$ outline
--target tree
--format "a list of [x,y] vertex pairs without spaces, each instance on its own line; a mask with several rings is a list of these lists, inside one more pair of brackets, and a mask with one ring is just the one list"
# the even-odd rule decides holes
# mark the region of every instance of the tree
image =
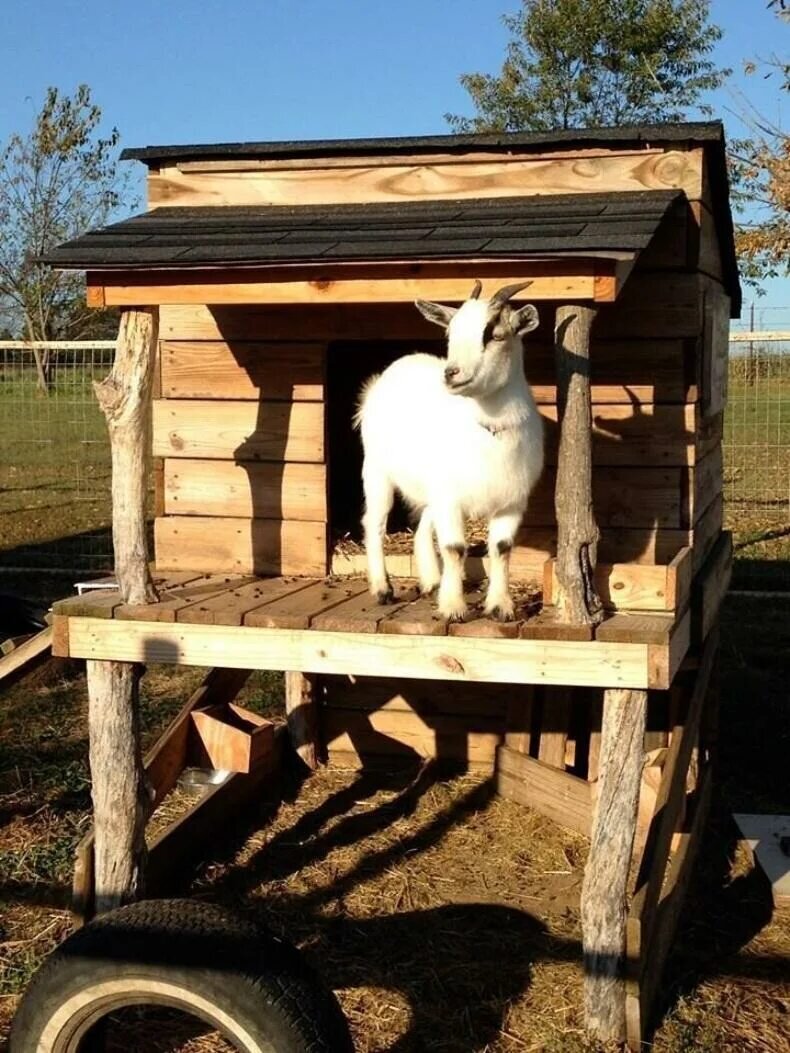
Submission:
[[[56,272],[37,261],[56,245],[104,223],[121,204],[126,183],[116,172],[117,129],[113,129],[105,139],[98,135],[101,113],[86,85],[80,85],[72,96],[62,95],[56,87],[50,87],[29,135],[14,134],[0,151],[0,311],[10,326],[29,340],[80,339],[107,329],[107,318],[86,307],[82,274]],[[40,389],[47,391],[50,376],[48,352],[35,353]]]
[[[740,98],[739,116],[750,132],[748,138],[737,139],[731,145],[729,159],[735,204],[742,217],[736,228],[736,245],[742,272],[749,283],[755,286],[761,279],[790,274],[790,133],[778,124],[759,113],[744,97]],[[749,60],[744,65],[748,74],[759,74],[765,79],[774,79],[781,91],[790,92],[790,61],[786,55],[773,54],[762,60]],[[790,3],[786,0],[773,0],[769,5],[783,22],[790,22]]]
[[478,113],[473,117],[446,115],[453,129],[460,132],[550,130],[680,120],[694,107],[707,111],[699,102],[704,93],[719,86],[730,71],[716,68],[708,56],[723,33],[709,22],[709,0],[522,0],[520,12],[502,18],[511,35],[502,72],[497,76],[481,73],[464,74],[461,79]]

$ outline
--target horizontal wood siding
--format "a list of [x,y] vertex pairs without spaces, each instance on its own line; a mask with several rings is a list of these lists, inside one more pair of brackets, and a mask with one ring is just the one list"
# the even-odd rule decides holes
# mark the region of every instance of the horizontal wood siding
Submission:
[[166,398],[230,399],[235,400],[252,399],[298,401],[324,401],[324,349],[322,345],[305,343],[275,344],[256,341],[179,341],[163,340],[160,345],[162,395]]
[[164,513],[170,515],[222,516],[236,518],[273,518],[308,522],[327,521],[327,473],[325,464],[235,462],[227,460],[185,460],[168,458],[164,463]]
[[317,205],[330,203],[392,202],[449,199],[682,188],[693,201],[702,197],[703,159],[702,149],[680,150],[606,151],[598,147],[595,151],[557,151],[555,156],[511,155],[482,160],[424,157],[400,164],[374,159],[340,167],[329,167],[316,160],[304,160],[301,167],[277,167],[272,164],[240,171],[229,165],[225,169],[185,170],[178,166],[166,166],[148,176],[149,206],[254,205]]

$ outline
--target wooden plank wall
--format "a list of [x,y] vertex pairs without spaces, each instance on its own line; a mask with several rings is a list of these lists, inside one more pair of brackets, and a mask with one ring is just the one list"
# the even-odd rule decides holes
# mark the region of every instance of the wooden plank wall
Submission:
[[208,340],[195,339],[176,322],[169,325],[160,342],[158,399],[153,404],[153,455],[160,461],[155,538],[156,562],[160,569],[271,574],[323,575],[327,568],[327,463],[324,438],[324,387],[325,347],[321,342],[262,340],[267,330],[245,325],[226,338],[219,331]]

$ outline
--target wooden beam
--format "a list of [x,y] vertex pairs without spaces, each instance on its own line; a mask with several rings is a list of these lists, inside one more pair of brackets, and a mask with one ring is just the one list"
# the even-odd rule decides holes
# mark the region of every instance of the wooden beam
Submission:
[[69,649],[71,657],[249,669],[260,669],[365,676],[383,676],[464,682],[553,684],[563,686],[603,686],[610,684],[634,689],[665,685],[650,683],[649,645],[549,640],[420,636],[418,647],[410,635],[322,631],[309,629],[281,629],[143,621],[121,621],[78,617],[69,619]]
[[153,602],[157,597],[150,575],[146,534],[146,510],[148,486],[148,459],[151,446],[151,400],[158,333],[158,311],[134,309],[122,313],[113,369],[107,378],[94,384],[95,393],[107,422],[111,444],[112,478],[113,538],[116,577],[122,602],[131,604]]
[[622,1042],[626,1035],[624,974],[626,943],[626,892],[635,836],[647,709],[647,691],[609,690],[605,691],[597,800],[593,820],[591,846],[583,882],[581,909],[585,976],[583,985],[586,1028],[602,1041]]
[[500,746],[497,752],[497,791],[502,797],[531,807],[555,821],[586,836],[590,835],[592,815],[592,799],[591,784],[571,774],[548,765],[508,746]]
[[94,857],[95,905],[97,913],[111,910],[139,897],[143,890],[146,852],[144,830],[150,807],[150,799],[145,784],[139,734],[139,681],[143,671],[139,664],[122,661],[88,660],[87,665],[89,751],[95,836]]
[[285,706],[289,733],[293,747],[308,769],[314,770],[318,767],[320,751],[319,719],[316,677],[299,672],[285,672]]
[[[261,277],[252,269],[242,271],[197,269],[190,271],[90,272],[87,278],[89,298],[102,293],[106,306],[230,304],[290,305],[301,304],[409,303],[417,299],[463,302],[469,293],[469,275],[459,273],[459,262],[448,264],[446,276],[414,277],[409,275],[421,264],[410,264],[403,275],[386,278],[335,278],[330,267],[325,267],[317,277],[301,279],[267,275]],[[503,273],[483,279],[483,296],[490,295],[503,284],[515,284],[531,278],[529,299],[610,302],[616,297],[616,282],[599,282],[595,274],[605,275],[610,266],[605,260],[589,263],[570,261],[559,266],[525,261],[509,266]],[[526,298],[517,294],[514,300]]]
[[599,532],[595,519],[592,496],[592,422],[590,388],[590,332],[597,310],[580,304],[558,306],[556,313],[555,336],[558,410],[561,427],[555,494],[555,503],[558,526],[556,571],[559,586],[558,607],[565,621],[572,624],[597,625],[603,618],[603,606],[596,590],[594,579]]

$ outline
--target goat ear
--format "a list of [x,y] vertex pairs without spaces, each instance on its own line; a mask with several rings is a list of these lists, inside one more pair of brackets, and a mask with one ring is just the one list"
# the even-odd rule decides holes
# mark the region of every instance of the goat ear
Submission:
[[532,304],[528,304],[517,310],[511,310],[510,314],[509,323],[513,332],[520,336],[524,336],[539,326],[539,315],[536,307]]
[[444,328],[448,327],[451,320],[458,309],[435,303],[420,300],[416,300],[415,305],[422,315],[429,321]]

